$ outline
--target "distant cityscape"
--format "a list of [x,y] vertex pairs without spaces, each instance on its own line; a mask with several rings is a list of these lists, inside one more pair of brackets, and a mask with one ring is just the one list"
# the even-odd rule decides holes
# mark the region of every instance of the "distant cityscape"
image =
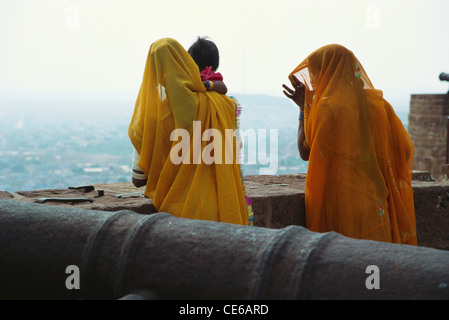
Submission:
[[[128,137],[128,127],[134,106],[121,103],[97,103],[55,102],[23,103],[2,101],[0,105],[0,191],[12,192],[45,189],[59,189],[88,184],[122,182],[131,181],[131,165],[133,148]],[[241,132],[266,133],[266,151],[260,149],[260,140],[257,149],[248,147],[248,141],[244,141],[242,169],[245,175],[262,174],[266,172],[277,175],[295,173],[306,173],[308,164],[299,158],[296,143],[298,109],[289,101],[278,97],[255,95],[243,95],[238,98],[243,109],[240,124]],[[270,130],[277,133],[277,139],[270,139]],[[258,155],[263,151],[263,158],[250,154],[255,151]],[[402,114],[401,119],[406,122],[407,114]]]
[[131,146],[127,140],[127,131],[125,114],[118,111],[112,112],[104,112],[108,109],[79,108],[75,105],[63,103],[49,105],[41,104],[34,106],[30,105],[10,106],[11,112],[6,111],[4,105],[1,106],[0,127],[0,189],[7,192],[55,188],[67,188],[68,186],[107,182],[128,181],[130,173]]

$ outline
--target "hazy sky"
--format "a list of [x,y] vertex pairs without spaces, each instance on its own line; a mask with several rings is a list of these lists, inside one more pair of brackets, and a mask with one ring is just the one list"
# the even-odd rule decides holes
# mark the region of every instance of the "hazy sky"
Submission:
[[43,99],[47,96],[69,98],[75,95],[87,97],[134,100],[140,85],[145,61],[150,44],[161,37],[173,37],[186,48],[200,35],[207,35],[219,46],[221,57],[219,70],[223,75],[231,94],[254,93],[282,96],[281,84],[287,81],[287,75],[310,53],[319,47],[331,43],[339,43],[352,50],[362,63],[375,86],[384,91],[385,96],[393,102],[400,101],[394,108],[408,109],[409,96],[413,93],[445,93],[449,88],[449,83],[440,81],[437,76],[442,72],[449,72],[449,0],[204,0],[0,0],[0,99]]

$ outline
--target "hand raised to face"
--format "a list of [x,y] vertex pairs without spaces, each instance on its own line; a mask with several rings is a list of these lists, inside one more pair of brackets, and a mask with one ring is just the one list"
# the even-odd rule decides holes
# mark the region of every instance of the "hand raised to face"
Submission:
[[289,88],[288,86],[284,84],[282,85],[285,90],[283,90],[283,92],[286,96],[287,97],[293,101],[300,107],[300,108],[302,112],[304,107],[305,91],[305,87],[303,83],[301,83],[297,77],[293,75],[291,80],[290,78],[290,80],[293,87],[293,89]]

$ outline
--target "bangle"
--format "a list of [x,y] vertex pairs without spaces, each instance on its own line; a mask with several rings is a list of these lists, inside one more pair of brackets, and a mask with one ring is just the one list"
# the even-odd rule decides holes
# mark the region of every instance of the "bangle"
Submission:
[[209,81],[205,81],[204,85],[205,85],[207,91],[209,91]]
[[300,121],[304,121],[304,112],[300,111],[299,119]]
[[147,178],[145,174],[143,173],[138,173],[133,170],[132,171],[132,177],[138,180],[147,180]]
[[210,89],[208,90],[212,91],[214,86],[214,82],[213,81],[209,81],[208,80]]

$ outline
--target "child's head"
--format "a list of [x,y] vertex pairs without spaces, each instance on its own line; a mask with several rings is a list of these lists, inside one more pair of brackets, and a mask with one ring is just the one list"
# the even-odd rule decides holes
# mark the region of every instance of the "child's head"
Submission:
[[219,63],[219,52],[217,46],[211,41],[206,39],[206,37],[198,37],[198,39],[192,44],[188,50],[188,52],[192,57],[199,67],[200,71],[207,67],[212,67],[212,70],[216,71],[218,67]]

